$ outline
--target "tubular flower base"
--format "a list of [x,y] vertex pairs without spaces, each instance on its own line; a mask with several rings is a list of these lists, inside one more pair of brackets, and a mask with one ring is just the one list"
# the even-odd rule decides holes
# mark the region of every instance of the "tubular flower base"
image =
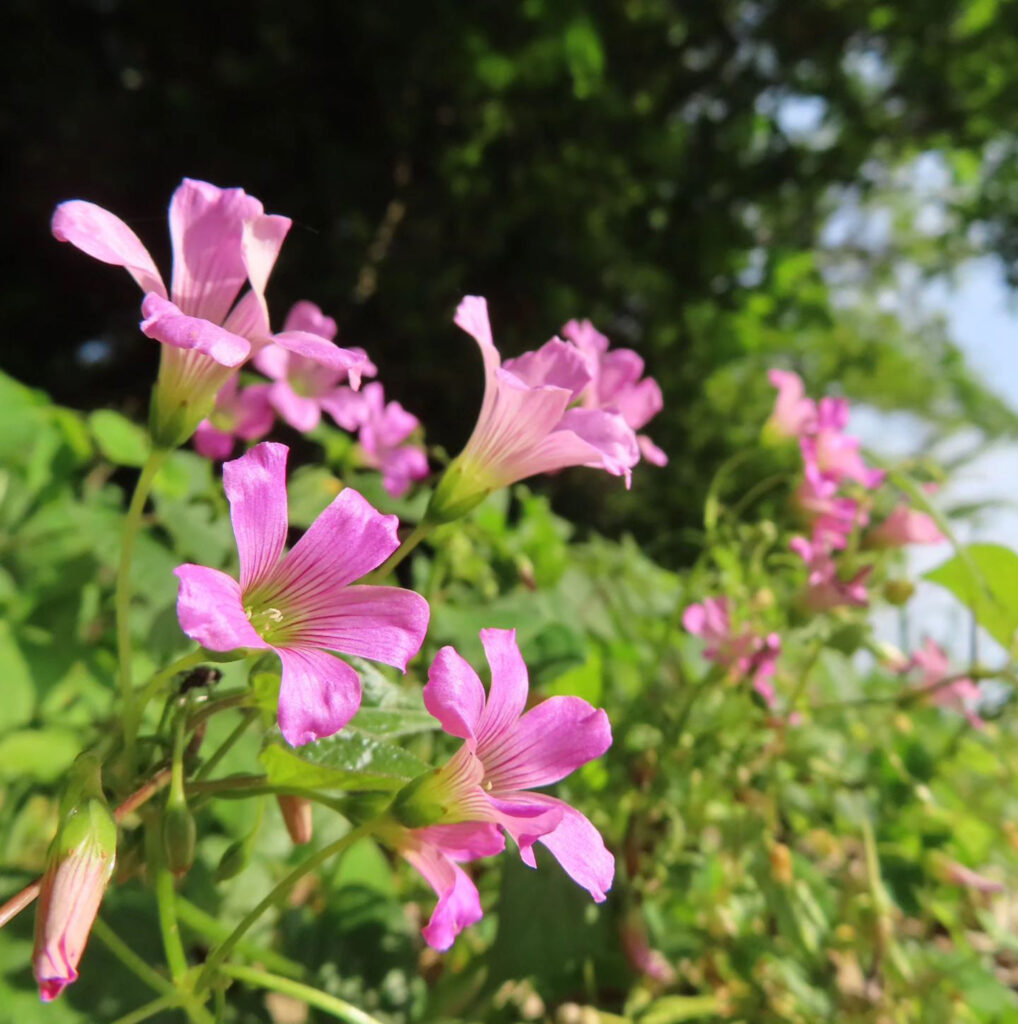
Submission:
[[457,309],[455,323],[474,338],[481,351],[485,375],[484,395],[476,426],[463,451],[450,466],[435,491],[427,515],[431,522],[453,521],[469,511],[493,491],[536,474],[556,471],[572,466],[591,466],[625,478],[628,487],[632,468],[639,460],[639,448],[634,432],[620,413],[573,406],[593,380],[580,350],[555,337],[540,349],[503,363],[493,342],[485,298],[466,296]]
[[393,587],[349,585],[382,563],[398,546],[396,516],[381,516],[360,494],[349,488],[343,490],[316,520],[293,549],[283,555],[288,525],[285,474],[287,446],[265,442],[224,466],[223,473],[240,560],[240,582],[218,570],[188,563],[175,569],[180,582],[177,610],[182,631],[210,650],[262,649],[276,651],[283,665],[278,714],[282,736],[294,747],[337,732],[355,714],[360,702],[360,680],[354,669],[328,652],[335,651],[384,662],[403,670],[419,649],[427,628],[430,608],[417,593]]

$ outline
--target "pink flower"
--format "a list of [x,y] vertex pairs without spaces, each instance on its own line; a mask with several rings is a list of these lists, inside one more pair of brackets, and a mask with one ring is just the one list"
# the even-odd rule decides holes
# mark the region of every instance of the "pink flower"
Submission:
[[[634,350],[619,348],[609,350],[609,339],[594,328],[590,321],[571,320],[561,328],[563,337],[574,344],[583,354],[588,372],[592,379],[581,395],[581,405],[586,408],[601,409],[620,413],[628,425],[635,431],[646,425],[663,407],[663,399],[659,385],[653,378],[643,377],[644,361]],[[637,441],[643,458],[655,465],[663,466],[668,463],[667,455],[646,436],[637,434]]]
[[801,378],[793,372],[773,369],[768,372],[768,378],[773,386],[778,389],[774,410],[769,421],[770,426],[778,436],[789,438],[798,437],[815,429],[816,425],[817,411],[815,403],[805,396],[805,390]]
[[858,438],[844,433],[848,420],[849,411],[847,400],[826,397],[818,404],[815,428],[800,437],[800,445],[806,465],[813,464],[824,477],[839,484],[846,480],[854,480],[869,489],[878,486],[885,478],[885,472],[867,467],[859,451],[860,443]]
[[115,864],[116,827],[110,813],[101,800],[90,798],[70,812],[53,843],[42,882],[36,915],[33,966],[42,1002],[50,1002],[79,977],[77,968]]
[[416,593],[393,587],[348,585],[384,561],[398,546],[396,516],[381,516],[356,490],[344,489],[315,521],[291,551],[283,555],[288,526],[285,470],[288,448],[265,441],[222,468],[240,560],[240,582],[215,569],[186,563],[175,570],[180,582],[177,610],[182,631],[210,650],[227,651],[244,648],[274,650],[283,664],[278,716],[282,736],[295,747],[335,733],[353,716],[360,702],[360,680],[354,669],[328,652],[335,651],[380,661],[404,669],[423,641],[429,617],[428,603]]
[[344,430],[360,432],[358,438],[365,464],[381,471],[385,488],[395,498],[402,497],[414,481],[427,477],[429,473],[427,456],[423,449],[407,441],[420,426],[420,421],[395,401],[385,402],[383,386],[373,381],[356,394],[349,389],[339,389],[330,401],[329,411]]
[[338,328],[336,323],[311,302],[304,301],[294,304],[286,318],[283,331],[273,337],[273,343],[265,346],[254,357],[255,366],[274,381],[269,392],[270,402],[282,419],[295,429],[304,432],[314,429],[318,425],[323,410],[331,412],[330,402],[336,394],[340,383],[349,380],[355,391],[360,385],[361,376],[375,373],[376,369],[362,349],[343,349],[332,343]]
[[945,881],[983,893],[990,894],[1005,892],[1005,886],[1000,882],[989,878],[976,872],[957,862],[949,861],[942,864],[942,871]]
[[459,305],[454,322],[474,338],[481,350],[485,372],[485,392],[477,424],[463,451],[447,470],[434,495],[428,514],[432,521],[448,521],[459,517],[496,489],[531,476],[579,465],[595,467],[625,478],[628,487],[632,468],[639,459],[639,449],[633,430],[619,413],[587,408],[571,408],[592,381],[581,354],[574,346],[555,338],[537,350],[503,363],[492,339],[485,299],[468,295]]
[[983,729],[984,722],[974,709],[980,701],[981,693],[977,683],[966,677],[952,679],[953,674],[946,652],[928,636],[919,650],[914,653],[905,670],[916,668],[921,672],[920,690],[929,691],[929,698],[935,705],[963,714],[974,728]]
[[773,679],[780,650],[780,638],[775,632],[762,637],[747,626],[735,632],[731,624],[730,601],[725,597],[704,599],[703,603],[694,603],[685,609],[682,620],[684,628],[690,633],[705,640],[704,657],[729,671],[733,677],[750,679],[754,688],[771,708],[775,702]]
[[554,696],[524,713],[529,687],[527,671],[512,630],[484,629],[480,634],[491,671],[491,686],[487,696],[476,672],[451,646],[443,647],[435,657],[424,692],[425,706],[449,734],[467,740],[450,762],[429,777],[410,799],[442,810],[441,822],[489,822],[503,827],[517,843],[524,863],[535,868],[534,842],[543,843],[573,880],[588,890],[597,903],[604,900],[614,878],[614,858],[589,820],[563,801],[529,790],[557,782],[582,765],[606,752],[612,741],[607,715],[578,697]]
[[808,573],[805,603],[812,611],[825,611],[841,605],[864,607],[868,604],[868,594],[865,583],[873,568],[868,566],[860,570],[849,581],[842,580],[827,545],[815,537],[812,541],[798,535],[789,541],[789,548],[806,562]]
[[403,856],[426,880],[438,895],[438,902],[427,925],[421,931],[429,946],[441,951],[447,950],[461,930],[479,921],[483,915],[478,890],[459,863],[498,854],[505,849],[505,840],[494,823],[470,822],[409,829],[387,824],[377,833],[380,839]]
[[239,386],[239,376],[235,373],[223,385],[217,395],[211,416],[199,423],[194,435],[194,446],[199,453],[212,460],[224,460],[233,452],[236,439],[248,441],[260,439],[272,429],[275,417],[269,402],[269,386],[264,384],[250,386],[241,390]]
[[796,492],[795,501],[809,523],[814,537],[831,549],[841,549],[846,546],[848,538],[857,526],[864,526],[869,517],[856,500],[838,495],[838,483],[825,477],[814,463],[806,462],[804,469],[804,478]]
[[866,542],[869,547],[899,547],[910,544],[934,544],[942,542],[945,538],[932,518],[927,514],[910,508],[903,502],[897,505],[886,519],[867,535]]
[[[151,256],[135,234],[122,220],[99,206],[79,199],[59,204],[50,224],[56,239],[69,242],[100,261],[125,268],[144,291],[142,332],[164,343],[159,382],[153,408],[158,441],[169,446],[187,438],[210,408],[216,391],[234,369],[249,357],[252,339],[270,333],[264,290],[291,221],[285,217],[265,214],[261,203],[240,189],[222,189],[205,182],[185,179],[172,195],[169,218],[173,255],[171,287],[168,291]],[[237,301],[245,282],[251,288]]]

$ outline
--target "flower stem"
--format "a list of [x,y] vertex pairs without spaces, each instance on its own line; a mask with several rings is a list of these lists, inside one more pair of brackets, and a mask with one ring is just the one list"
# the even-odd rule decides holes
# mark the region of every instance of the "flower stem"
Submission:
[[180,1001],[175,994],[168,994],[159,997],[128,1013],[118,1018],[113,1024],[139,1024],[165,1009],[173,1008]]
[[[221,942],[229,936],[231,929],[182,896],[177,896],[176,905],[179,919],[185,927],[214,942]],[[235,948],[241,955],[255,962],[261,963],[282,974],[299,978],[306,973],[302,965],[278,953],[246,939],[240,939]]]
[[351,830],[339,839],[321,849],[295,867],[241,920],[228,937],[210,951],[196,985],[196,991],[200,991],[210,983],[215,971],[229,955],[243,936],[267,910],[281,901],[300,879],[371,832],[375,822],[369,822]]
[[376,584],[387,578],[400,563],[426,538],[430,535],[436,524],[425,521],[420,522],[401,545],[376,569],[364,578],[363,583]]
[[313,987],[251,967],[224,963],[219,969],[225,974],[242,982],[262,988],[273,990],[292,996],[349,1024],[379,1024],[378,1020],[359,1009],[344,1001]]
[[0,929],[20,912],[25,909],[38,897],[41,886],[40,880],[36,880],[9,899],[0,908]]
[[252,709],[244,709],[241,720],[211,756],[201,767],[195,776],[196,781],[206,779],[215,769],[251,724],[257,716],[257,712]]
[[163,852],[159,818],[151,818],[146,825],[146,861],[152,876],[157,906],[157,913],[167,965],[175,985],[186,974],[188,967],[181,939],[176,915],[174,883],[172,874],[166,864]]
[[119,681],[124,706],[123,711],[126,755],[129,767],[133,769],[137,721],[132,680],[132,656],[130,634],[130,604],[131,598],[130,573],[135,541],[140,527],[143,510],[156,474],[169,453],[161,450],[152,450],[142,468],[124,520],[115,591],[115,612],[119,667]]

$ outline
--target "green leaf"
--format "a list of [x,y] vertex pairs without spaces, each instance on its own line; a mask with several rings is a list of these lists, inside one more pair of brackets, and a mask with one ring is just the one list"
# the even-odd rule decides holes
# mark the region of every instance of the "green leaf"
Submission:
[[29,778],[42,782],[53,782],[65,772],[79,752],[81,745],[77,736],[69,730],[54,729],[28,729],[12,732],[0,739],[0,779],[9,780],[20,778]]
[[272,785],[313,789],[331,789],[353,791],[395,791],[429,768],[418,758],[399,747],[360,732],[345,730],[338,734],[294,750],[272,743],[259,756]]
[[1018,554],[1004,546],[991,544],[974,544],[960,550],[956,555],[940,566],[925,574],[925,578],[949,590],[972,611],[980,625],[1007,649],[1011,649],[1018,631]]
[[15,637],[9,623],[0,622],[0,677],[3,681],[3,702],[0,711],[0,733],[31,720],[35,704],[35,687],[28,658]]
[[438,721],[427,712],[406,708],[378,708],[362,707],[346,727],[368,736],[379,737],[395,737],[436,730],[440,727]]
[[141,467],[147,459],[151,447],[149,437],[145,430],[122,415],[112,410],[97,410],[88,417],[89,426],[102,453],[108,460],[118,465]]

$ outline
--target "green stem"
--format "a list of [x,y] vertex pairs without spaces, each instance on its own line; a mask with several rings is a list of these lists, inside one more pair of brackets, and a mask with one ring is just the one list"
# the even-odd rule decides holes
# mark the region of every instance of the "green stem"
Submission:
[[363,583],[376,584],[388,577],[394,570],[435,528],[435,524],[423,520],[413,530],[403,543],[376,569],[364,578]]
[[92,931],[112,954],[142,981],[155,991],[165,995],[176,995],[175,986],[142,959],[116,935],[101,917],[95,919]]
[[208,661],[208,654],[203,648],[199,649],[183,656],[166,668],[154,674],[145,685],[136,691],[139,718],[147,703],[160,692],[163,687],[177,675],[196,667]]
[[244,935],[265,912],[282,900],[299,880],[334,856],[371,832],[374,822],[368,822],[352,830],[342,837],[318,851],[293,869],[241,920],[228,937],[209,953],[196,985],[196,992],[208,986],[216,970],[230,954]]
[[173,876],[166,865],[163,853],[158,819],[152,818],[146,828],[147,863],[152,873],[161,935],[167,964],[174,982],[178,983],[188,969],[186,957],[180,936],[176,914]]
[[254,699],[251,691],[245,687],[224,694],[216,699],[202,704],[190,715],[187,726],[189,732],[209,718],[222,711],[250,704]]
[[125,747],[129,767],[133,769],[134,749],[137,727],[131,668],[132,656],[130,634],[130,603],[131,599],[130,572],[135,541],[140,526],[143,510],[156,474],[168,455],[166,451],[152,450],[142,468],[124,520],[115,591],[115,612],[119,667],[119,680],[123,703]]
[[349,1024],[381,1024],[378,1020],[363,1011],[336,997],[304,984],[254,968],[231,964],[224,964],[219,968],[223,973],[242,982],[262,988],[276,991],[296,998]]
[[169,1009],[178,1004],[179,1000],[175,993],[162,996],[118,1018],[112,1024],[137,1024],[150,1018],[165,1009]]
[[195,780],[203,780],[215,770],[226,755],[240,738],[257,716],[256,712],[252,710],[245,710],[242,714],[242,719],[215,751],[207,762],[203,764],[195,776]]
[[[230,935],[230,928],[219,921],[182,896],[176,898],[176,906],[179,919],[188,928],[215,943],[224,941]],[[262,963],[275,971],[288,976],[301,977],[305,974],[305,968],[294,961],[247,939],[240,939],[235,948],[241,955],[251,960]]]
[[287,795],[301,797],[323,805],[345,816],[349,809],[348,803],[341,798],[331,797],[317,791],[294,786],[275,786],[267,783],[267,776],[237,775],[215,780],[189,782],[186,788],[188,795],[198,798],[191,805],[197,808],[212,795],[226,799],[246,799],[254,797]]

